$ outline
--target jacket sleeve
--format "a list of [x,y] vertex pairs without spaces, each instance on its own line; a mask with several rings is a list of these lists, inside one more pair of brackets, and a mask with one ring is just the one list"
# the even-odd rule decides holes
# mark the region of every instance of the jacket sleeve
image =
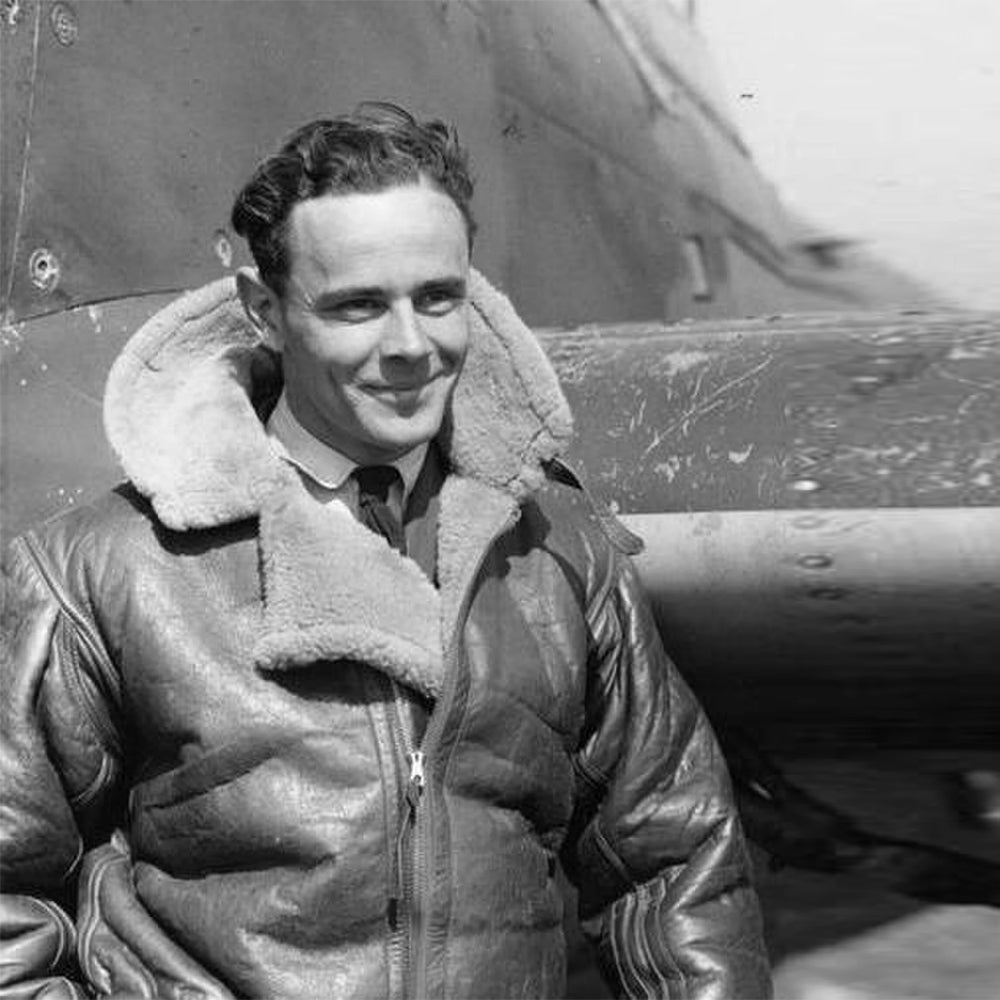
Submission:
[[0,803],[0,922],[0,997],[72,997],[85,995],[74,979],[74,924],[63,909],[73,907],[78,871],[87,839],[101,837],[120,770],[111,737],[112,725],[94,673],[84,662],[94,657],[93,641],[79,612],[53,579],[37,546],[24,538],[13,541],[5,561],[0,626],[0,686],[5,693],[0,706],[0,785],[5,789]]
[[587,612],[592,640],[586,727],[575,761],[577,804],[564,858],[565,868],[578,886],[581,927],[596,949],[602,972],[618,997],[749,998],[770,996],[771,984],[756,895],[751,883],[750,866],[725,764],[705,715],[663,649],[653,618],[630,561],[615,552]]

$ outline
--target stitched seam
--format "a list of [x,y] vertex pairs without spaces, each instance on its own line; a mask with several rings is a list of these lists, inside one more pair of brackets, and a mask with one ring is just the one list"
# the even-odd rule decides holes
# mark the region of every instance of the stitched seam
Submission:
[[583,781],[595,792],[601,792],[606,788],[609,779],[601,770],[578,754],[572,758],[571,763]]
[[[98,978],[94,976],[93,968],[102,974],[100,978],[104,985],[98,987],[104,992],[110,992],[113,984],[109,970],[99,962],[91,953],[92,940],[101,922],[98,902],[101,888],[109,867],[122,860],[123,855],[115,849],[115,853],[100,860],[95,866],[95,871],[88,889],[88,898],[91,908],[91,913],[84,930],[80,934],[78,956],[80,964],[94,985],[98,985]],[[158,995],[158,987],[155,979],[146,967],[136,957],[136,964],[133,968],[144,980],[151,996]],[[126,952],[130,951],[127,944],[112,930]]]
[[[49,566],[41,550],[30,538],[25,537],[25,547],[31,560],[46,586],[52,594],[81,642],[98,663],[99,667],[106,676],[113,674],[113,666],[100,641],[94,634],[82,612],[75,606]],[[118,735],[94,709],[91,698],[87,694],[80,679],[78,657],[72,656],[72,670],[67,673],[71,684],[75,689],[76,700],[92,726],[103,739],[107,748],[116,752],[119,748]]]
[[[106,857],[98,862],[89,884],[87,893],[90,912],[87,919],[81,928],[78,939],[78,960],[93,985],[105,990],[110,989],[110,978],[107,972],[91,954],[91,943],[100,921],[98,902],[100,887],[107,869],[116,859],[112,857]],[[104,975],[96,975],[94,969]],[[100,982],[106,984],[101,987]]]
[[77,837],[77,849],[73,860],[67,868],[63,876],[63,882],[68,882],[72,878],[77,871],[83,859],[85,852],[84,845],[82,839]]
[[[615,579],[613,560],[608,558],[604,577],[589,600],[584,611],[588,635],[588,663],[592,666],[598,649],[597,635],[598,629],[598,619],[606,617],[611,611],[608,606]],[[574,763],[580,772],[596,790],[603,791],[611,779],[601,769],[584,758],[584,754],[582,750],[574,759]]]
[[107,780],[113,766],[110,756],[104,752],[102,756],[98,772],[88,785],[78,793],[71,797],[70,802],[74,810],[81,809],[90,804],[97,796],[103,788],[110,784]]
[[[382,793],[383,825],[385,837],[384,858],[386,889],[386,897],[389,898],[394,890],[394,862],[391,845],[392,839],[390,831],[397,827],[398,817],[394,796],[391,794],[388,780],[380,781]],[[366,712],[371,730],[375,753],[378,759],[380,774],[387,775],[387,766],[382,745],[381,720],[376,719],[376,702],[370,698],[366,705]],[[386,984],[388,997],[393,997],[394,975],[393,932],[383,935],[386,970]],[[367,688],[368,682],[367,676],[365,682]],[[401,978],[405,972],[401,969]]]
[[614,903],[612,918],[617,929],[618,944],[616,956],[620,978],[631,987],[630,991],[636,996],[653,999],[656,995],[651,992],[648,985],[632,957],[629,945],[630,933],[634,919],[635,899],[633,895],[629,894]]
[[69,995],[74,998],[80,998],[84,995],[79,991],[79,985],[70,980],[64,976],[58,976],[52,978],[50,982],[55,983],[59,983],[66,987]]
[[[653,885],[651,893],[653,897],[646,917],[652,916],[659,927],[660,921],[660,909],[666,900],[667,887],[664,879],[660,876]],[[648,927],[644,927],[651,969],[666,991],[667,996],[670,992],[670,984],[668,979],[662,972],[656,960],[656,950],[649,941]],[[671,966],[671,970],[681,982],[682,989],[686,989],[686,979],[678,961],[671,948],[671,943],[668,936],[662,936],[663,951]]]
[[642,889],[638,889],[631,897],[628,943],[635,947],[626,949],[626,957],[632,961],[636,977],[652,997],[657,997],[655,975],[649,976],[654,964],[649,949],[649,942],[646,937],[646,929],[642,918],[644,909],[641,898]]
[[604,578],[600,582],[586,609],[586,618],[592,641],[597,630],[596,624],[599,617],[610,614],[607,604],[615,582],[615,567],[613,558],[607,558]]
[[644,918],[648,912],[646,901],[643,897],[645,894],[641,888],[633,896],[632,936],[636,946],[636,973],[642,980],[652,998],[662,996],[657,987],[664,984],[666,991],[665,996],[670,996],[669,984],[665,983],[656,968],[646,931]]
[[34,901],[44,909],[52,918],[58,928],[59,942],[55,960],[52,964],[55,969],[64,962],[70,951],[72,929],[67,917],[52,903],[48,900],[40,897],[34,897]]
[[[471,720],[471,676],[464,700],[456,734],[443,769],[441,785],[442,812],[450,830],[451,823],[447,808],[447,790],[451,775],[456,752],[464,738]],[[446,969],[451,949],[454,905],[452,900],[446,935],[441,947],[442,963]],[[468,665],[459,651],[460,666]],[[450,885],[449,896],[453,897],[454,893]],[[460,629],[464,632],[464,622]],[[470,675],[467,669],[465,674]]]
[[[67,648],[63,649],[67,666],[64,675],[68,687],[72,689],[73,700],[79,706],[106,749],[111,745],[117,748],[117,739],[93,704],[92,698],[88,693],[81,675],[82,670],[78,651],[73,644],[67,644]],[[69,626],[74,627],[71,620]]]
[[604,835],[598,824],[594,823],[594,839],[596,847],[613,870],[631,891],[637,888],[625,865],[614,850]]
[[622,986],[628,989],[628,984],[626,980],[626,971],[622,963],[618,939],[618,927],[619,921],[616,915],[616,909],[618,902],[616,901],[610,908],[608,918],[609,927],[608,929],[613,960]]

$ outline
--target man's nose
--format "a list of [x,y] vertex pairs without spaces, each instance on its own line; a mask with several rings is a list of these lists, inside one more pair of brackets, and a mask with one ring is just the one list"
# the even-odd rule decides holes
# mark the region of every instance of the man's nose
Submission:
[[427,356],[430,350],[430,342],[423,328],[422,320],[410,300],[404,300],[394,304],[389,316],[389,326],[383,338],[383,355],[414,360]]

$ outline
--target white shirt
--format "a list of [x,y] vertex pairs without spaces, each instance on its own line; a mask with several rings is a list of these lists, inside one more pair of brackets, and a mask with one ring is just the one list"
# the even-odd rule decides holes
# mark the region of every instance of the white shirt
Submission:
[[[323,442],[302,426],[293,414],[283,391],[267,422],[266,430],[276,453],[303,473],[306,487],[315,498],[325,504],[345,504],[351,512],[357,510],[357,484],[352,474],[359,464]],[[403,496],[398,499],[399,511],[403,510],[422,468],[428,446],[425,442],[405,454],[391,464],[400,474],[403,485]]]

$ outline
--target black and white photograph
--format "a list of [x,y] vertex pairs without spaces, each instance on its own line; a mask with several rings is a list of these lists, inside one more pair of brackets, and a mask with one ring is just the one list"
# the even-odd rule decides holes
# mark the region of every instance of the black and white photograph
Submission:
[[1000,995],[1000,9],[992,0],[136,0],[0,0],[0,1000],[509,1000],[989,1000]]

